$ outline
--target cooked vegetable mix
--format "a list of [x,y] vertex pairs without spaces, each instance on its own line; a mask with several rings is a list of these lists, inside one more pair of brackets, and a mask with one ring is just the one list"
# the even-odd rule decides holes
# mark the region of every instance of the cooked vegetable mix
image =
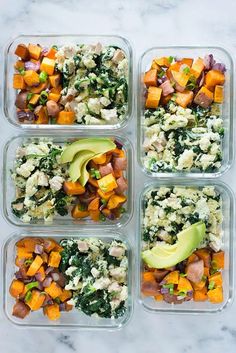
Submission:
[[128,61],[125,52],[119,48],[111,46],[103,46],[99,42],[95,45],[66,45],[61,47],[53,46],[49,48],[44,48],[39,45],[31,44],[27,45],[19,44],[15,51],[18,59],[15,65],[16,72],[13,78],[13,88],[17,90],[17,94],[15,104],[17,108],[17,115],[19,122],[33,124],[51,124],[70,125],[74,124],[89,125],[96,125],[107,124],[114,125],[122,121],[127,116],[128,98]]
[[146,103],[143,120],[144,130],[144,139],[142,148],[144,152],[143,162],[146,169],[152,172],[196,171],[215,172],[221,167],[222,155],[222,144],[224,133],[224,126],[222,116],[222,104],[224,99],[223,95],[226,69],[224,64],[216,63],[212,55],[207,55],[203,58],[184,58],[180,59],[171,57],[154,58],[150,70],[145,73],[143,81],[147,89]]
[[174,187],[161,187],[150,191],[145,195],[144,206],[142,255],[144,270],[142,278],[142,293],[146,296],[151,296],[155,299],[177,304],[193,299],[195,301],[203,301],[208,300],[212,303],[221,303],[223,299],[223,292],[222,271],[224,267],[224,253],[222,243],[222,203],[221,196],[213,186],[207,186],[202,188],[178,186]]
[[32,311],[36,311],[43,309],[44,314],[51,320],[56,320],[60,318],[62,311],[70,311],[74,307],[89,316],[95,315],[106,318],[117,318],[123,315],[126,310],[126,303],[128,295],[127,286],[127,271],[128,267],[127,250],[125,244],[117,240],[106,242],[93,238],[61,240],[60,244],[51,238],[27,237],[20,240],[16,243],[16,256],[15,263],[18,268],[14,278],[11,283],[9,288],[9,292],[12,297],[16,299],[12,314],[18,318],[23,319]]
[[124,205],[127,199],[126,192],[128,188],[126,177],[127,161],[126,152],[120,143],[109,138],[88,138],[78,140],[70,144],[55,144],[45,139],[35,139],[25,143],[17,149],[15,165],[12,171],[12,176],[16,189],[16,199],[11,203],[12,213],[26,223],[33,223],[40,219],[50,223],[55,216],[66,216],[71,209],[71,216],[76,219],[89,218],[95,221],[113,220],[121,217],[125,210]]

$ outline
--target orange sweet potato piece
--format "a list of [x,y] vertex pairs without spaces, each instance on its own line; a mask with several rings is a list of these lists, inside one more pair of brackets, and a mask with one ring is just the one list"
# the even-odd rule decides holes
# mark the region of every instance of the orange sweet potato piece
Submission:
[[196,301],[206,301],[208,298],[207,293],[207,289],[208,288],[204,287],[200,290],[194,290],[193,295],[193,300]]
[[70,125],[74,123],[75,117],[75,113],[72,111],[67,111],[61,110],[63,111],[60,111],[58,116],[57,119],[57,123],[63,125]]
[[209,301],[214,304],[221,303],[223,300],[223,291],[222,287],[218,287],[214,289],[208,291],[207,294]]
[[19,297],[23,292],[24,291],[24,287],[25,287],[24,283],[19,280],[15,279],[13,279],[13,281],[11,283],[9,290],[10,295],[15,298]]
[[116,188],[118,187],[116,180],[112,174],[113,173],[110,173],[101,178],[102,179],[97,180],[98,186],[102,191],[106,193],[112,191]]
[[154,61],[156,60],[153,60],[151,65],[151,69],[157,69],[158,73],[161,69],[161,67]]
[[214,265],[217,269],[224,269],[224,252],[222,251],[215,253],[212,254],[212,261]]
[[62,290],[60,286],[55,282],[53,281],[49,287],[47,287],[44,289],[47,294],[51,296],[52,299],[54,299],[58,297],[62,294]]
[[32,289],[32,294],[31,298],[27,301],[27,304],[33,312],[34,311],[39,310],[42,306],[44,302],[45,298],[45,294],[39,291],[34,289],[33,291]]
[[35,123],[38,124],[48,124],[49,120],[47,113],[47,111],[46,107],[45,107],[41,105],[40,105],[36,107],[34,111],[36,118]]
[[16,244],[18,248],[21,247],[25,248],[26,251],[30,252],[34,252],[36,244],[40,244],[42,243],[42,239],[37,237],[26,237],[17,242],[17,244]]
[[219,103],[223,103],[224,97],[224,90],[223,86],[217,85],[215,86],[214,95],[214,102]]
[[44,250],[48,253],[49,253],[53,250],[58,252],[62,251],[63,248],[53,239],[52,238],[48,238],[44,240]]
[[176,95],[176,103],[182,107],[185,108],[190,104],[191,104],[191,103],[193,99],[193,95],[194,95],[192,91],[185,91],[183,92],[177,92]]
[[163,282],[166,284],[178,284],[179,282],[179,271],[173,271],[171,272],[164,277]]
[[194,99],[194,103],[195,103],[199,105],[204,108],[206,108],[210,106],[210,105],[213,101],[213,94],[209,89],[204,86],[203,85],[196,95]]
[[93,186],[97,188],[98,188],[98,183],[96,179],[91,177],[90,176],[88,182]]
[[156,64],[162,67],[168,67],[170,66],[170,62],[168,58],[169,57],[162,57],[158,58],[155,58],[154,60]]
[[75,205],[72,210],[71,214],[73,218],[77,219],[78,218],[85,218],[89,216],[89,212],[86,210],[81,210],[80,207],[82,206],[78,205]]
[[52,250],[49,256],[48,265],[49,266],[53,267],[58,268],[61,260],[61,256],[59,252],[53,251]]
[[205,67],[204,62],[202,58],[197,58],[199,59],[196,59],[192,65],[191,69],[191,73],[196,77],[194,78],[198,78],[201,74]]
[[48,100],[52,100],[56,102],[58,102],[60,99],[61,95],[56,93],[53,93],[49,92],[48,99]]
[[199,249],[195,251],[195,253],[198,257],[204,261],[204,267],[205,267],[209,268],[211,264],[211,256],[210,252],[206,249]]
[[41,54],[42,48],[38,45],[33,44],[29,44],[28,47],[29,53],[31,58],[37,60],[39,59]]
[[213,89],[216,85],[220,85],[220,86],[224,85],[225,79],[225,75],[221,72],[217,70],[210,70],[206,75],[205,80],[205,84],[208,89]]
[[64,302],[72,297],[72,292],[70,290],[66,290],[64,289],[63,288],[62,293],[59,297],[59,299],[62,301],[60,302]]
[[14,68],[17,70],[26,68],[25,67],[25,65],[23,61],[22,60],[18,60],[18,62],[17,60],[14,66]]
[[106,154],[102,154],[92,159],[92,161],[93,161],[97,164],[104,164],[106,161]]
[[14,74],[13,77],[13,88],[16,89],[22,89],[22,90],[26,88],[26,83],[25,85],[24,77],[22,75],[18,74]]
[[51,47],[45,56],[50,59],[54,59],[55,61],[57,50],[55,48]]
[[219,287],[219,286],[221,287],[223,283],[222,275],[221,272],[218,272],[210,276],[209,277],[209,283],[212,282],[214,282],[214,287]]
[[197,255],[193,253],[193,254],[190,255],[187,260],[187,265],[195,261],[198,261],[199,259]]
[[193,289],[193,288],[190,282],[187,278],[183,277],[180,276],[179,278],[177,290],[180,291],[192,291]]
[[40,66],[40,70],[46,72],[49,76],[53,75],[55,66],[55,60],[45,57],[44,57],[42,61]]
[[142,274],[143,281],[146,282],[152,281],[156,281],[156,279],[154,273],[155,272],[149,271],[145,272]]
[[39,94],[33,94],[33,95],[29,101],[30,104],[35,105],[38,103],[40,96]]
[[24,248],[20,247],[18,247],[17,250],[17,257],[20,259],[31,259],[33,256],[32,252],[31,252]]
[[97,197],[95,198],[89,203],[88,207],[88,211],[94,211],[99,209],[100,203],[100,199],[101,198]]
[[15,50],[15,54],[23,60],[25,61],[26,60],[29,58],[29,51],[26,45],[22,44],[18,44],[16,49]]
[[127,199],[125,195],[112,195],[109,199],[107,204],[107,208],[111,210],[119,207],[122,203],[126,202]]
[[38,73],[32,70],[29,70],[25,71],[25,73],[23,77],[26,84],[31,87],[31,86],[35,86],[39,85],[40,81]]
[[51,88],[51,93],[61,94],[62,88],[62,86],[60,85],[57,87],[55,87]]
[[204,274],[205,278],[203,277],[200,282],[196,283],[192,283],[192,285],[195,291],[196,290],[201,290],[205,287],[207,278],[208,278],[209,274],[209,268],[205,267],[204,268]]
[[126,157],[125,152],[123,149],[120,149],[116,148],[111,151],[113,156],[121,158],[125,158]]
[[101,211],[104,216],[108,218],[109,217],[111,216],[111,210],[107,209],[109,208],[103,208],[105,209],[101,209],[103,210]]
[[38,255],[37,255],[34,260],[31,264],[27,272],[27,276],[34,276],[41,266],[43,262],[42,258]]
[[44,280],[46,276],[44,267],[42,266],[41,266],[36,273],[36,274],[39,273],[41,274],[41,280],[43,281]]
[[148,92],[146,100],[146,105],[145,103],[146,108],[152,108],[154,109],[158,107],[160,100],[162,92],[162,89],[158,87],[155,87],[151,86],[148,88]]
[[112,191],[105,193],[100,189],[98,189],[97,192],[100,197],[105,200],[108,201],[111,196],[115,194],[114,191]]
[[60,74],[57,74],[49,76],[49,80],[50,84],[53,88],[58,88],[60,84]]
[[172,94],[168,94],[167,96],[162,95],[160,101],[161,105],[165,105],[169,102],[172,97]]
[[178,72],[173,70],[172,72],[171,70],[172,78],[174,81],[176,83],[182,87],[183,87],[183,89],[185,88],[189,79],[190,75],[183,72]]
[[89,210],[89,215],[92,220],[96,222],[98,222],[100,219],[100,214],[101,214],[99,209],[97,210]]
[[154,298],[156,301],[162,301],[164,297],[163,296],[161,293],[159,293],[155,295]]
[[44,310],[44,314],[48,317],[49,320],[54,321],[59,319],[61,315],[59,305],[57,303],[53,303],[55,304],[52,304],[45,306],[43,312]]
[[157,84],[157,76],[158,70],[156,69],[151,69],[145,73],[143,81],[146,86],[147,87],[151,86],[155,86],[156,88]]
[[85,192],[85,188],[77,181],[78,182],[66,181],[63,184],[63,188],[66,194],[69,195],[80,195],[84,193]]
[[47,82],[43,82],[39,84],[39,85],[35,87],[31,87],[30,89],[30,93],[34,93],[35,94],[39,93],[47,88],[48,82],[46,81]]

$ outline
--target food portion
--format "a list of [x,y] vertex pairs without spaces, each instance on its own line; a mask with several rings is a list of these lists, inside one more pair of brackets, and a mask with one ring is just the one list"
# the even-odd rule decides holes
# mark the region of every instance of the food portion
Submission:
[[223,303],[223,281],[222,272],[224,268],[224,255],[222,239],[223,234],[222,227],[223,218],[222,213],[222,199],[218,191],[213,186],[197,187],[174,186],[176,187],[161,187],[147,192],[144,199],[144,211],[142,241],[142,252],[143,268],[141,290],[143,295],[152,297],[158,301],[164,301],[168,303],[180,304],[186,301],[209,301],[214,304]]
[[15,104],[17,108],[17,117],[20,123],[29,124],[49,124],[70,125],[74,124],[89,125],[115,125],[123,121],[126,117],[128,109],[128,77],[129,65],[127,57],[124,51],[117,47],[111,46],[103,46],[99,42],[95,45],[73,44],[61,46],[42,47],[38,44],[19,44],[14,52],[18,58],[15,64],[15,73],[13,79],[13,87],[17,92]]
[[154,58],[150,68],[144,75],[143,81],[146,88],[145,110],[142,120],[144,131],[144,137],[142,148],[144,153],[143,164],[148,171],[155,172],[197,171],[204,172],[217,172],[221,166],[222,156],[222,143],[224,135],[224,125],[222,115],[222,106],[224,101],[225,65],[221,63],[217,63],[211,54],[201,58],[178,58],[170,57]]
[[128,183],[126,178],[127,172],[127,156],[122,144],[118,141],[103,137],[99,138],[83,138],[67,144],[59,144],[43,138],[29,140],[17,148],[14,166],[11,172],[17,195],[11,204],[12,213],[24,223],[35,223],[40,220],[51,223],[55,217],[71,214],[72,218],[77,219],[88,218],[96,222],[119,219],[126,210],[125,205],[127,198]]
[[32,312],[43,309],[43,313],[50,320],[59,320],[62,311],[67,312],[75,309],[89,316],[94,316],[106,318],[118,318],[124,315],[126,311],[128,294],[127,281],[128,262],[126,245],[119,240],[103,241],[95,238],[65,239],[58,242],[50,238],[27,237],[20,240],[16,243],[16,254],[15,263],[17,270],[9,288],[9,293],[16,301],[11,315],[23,319]]

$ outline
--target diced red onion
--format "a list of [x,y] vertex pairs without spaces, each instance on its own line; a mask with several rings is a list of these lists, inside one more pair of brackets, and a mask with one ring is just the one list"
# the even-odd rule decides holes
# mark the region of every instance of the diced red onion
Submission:
[[28,62],[25,62],[25,69],[28,70],[38,71],[40,68],[40,63],[38,62],[35,63],[30,61],[26,61]]
[[222,63],[215,63],[212,67],[213,70],[217,70],[223,73],[226,71],[226,68],[224,64]]
[[60,303],[59,306],[60,311],[65,311],[66,309],[66,304],[64,303]]
[[161,288],[161,294],[168,294],[169,293],[169,289],[167,288]]
[[50,240],[45,240],[44,243],[44,249],[48,250],[50,247],[52,243]]
[[40,290],[43,290],[44,288],[42,282],[38,282],[38,286],[36,287]]
[[50,274],[53,280],[53,281],[57,281],[61,278],[60,277],[59,273],[53,272]]
[[42,254],[43,252],[43,246],[39,244],[36,244],[35,246],[34,253],[38,254]]
[[120,149],[124,148],[123,147],[123,144],[120,142],[116,140],[113,142],[115,143],[117,148]]
[[106,217],[110,220],[114,220],[115,218],[114,214],[111,213]]
[[160,84],[164,83],[168,78],[165,76],[162,77],[157,79],[157,82]]
[[39,272],[35,274],[35,277],[38,282],[42,282],[43,280],[43,278],[42,273]]
[[55,269],[53,267],[49,266],[45,271],[46,276],[47,275],[53,271]]
[[49,52],[49,50],[47,47],[43,47],[41,54],[44,56],[48,54],[47,53]]
[[15,275],[16,279],[23,279],[23,277],[21,271],[17,271],[16,273],[15,271]]
[[214,58],[212,54],[209,54],[205,55],[203,60],[204,62],[205,68],[208,70],[212,69],[212,68],[215,63],[215,62]]
[[45,299],[43,303],[43,306],[50,305],[54,303],[52,298],[48,295],[47,296],[46,294]]
[[51,285],[52,281],[52,277],[47,276],[42,283],[43,285],[43,287],[49,287]]
[[35,121],[35,116],[33,112],[31,111],[24,111],[22,110],[17,112],[17,116],[20,122],[23,123],[33,123],[34,119]]

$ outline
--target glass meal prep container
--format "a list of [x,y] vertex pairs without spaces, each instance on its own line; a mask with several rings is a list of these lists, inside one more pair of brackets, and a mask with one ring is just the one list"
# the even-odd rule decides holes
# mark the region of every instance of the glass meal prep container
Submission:
[[[17,325],[20,327],[35,327],[79,329],[97,329],[114,330],[122,328],[129,320],[131,316],[133,307],[132,290],[132,259],[131,248],[124,234],[113,231],[109,231],[88,230],[84,229],[79,231],[66,233],[62,231],[44,232],[44,233],[37,231],[33,232],[13,233],[5,243],[2,251],[3,267],[3,293],[4,311],[6,316],[12,323]],[[127,276],[128,298],[126,304],[126,311],[123,316],[115,319],[88,316],[74,308],[69,312],[61,312],[61,318],[55,321],[51,321],[43,314],[42,309],[32,312],[23,319],[18,318],[12,315],[12,310],[15,300],[9,293],[9,287],[17,269],[15,262],[16,250],[15,243],[25,237],[31,237],[52,238],[58,242],[62,239],[68,239],[72,238],[76,239],[85,238],[91,238],[100,239],[104,242],[110,242],[113,240],[121,241],[127,246],[128,270]]]
[[[5,116],[8,122],[14,126],[25,129],[46,130],[52,129],[59,130],[71,129],[80,130],[95,129],[102,130],[107,129],[109,130],[122,128],[127,124],[132,115],[133,93],[133,61],[132,63],[133,58],[132,49],[128,41],[124,37],[109,35],[78,35],[74,34],[70,35],[22,35],[15,38],[7,45],[5,49],[4,88],[4,101],[3,103]],[[80,44],[93,45],[97,43],[100,43],[105,46],[113,46],[121,49],[125,52],[128,62],[128,107],[123,120],[122,120],[115,124],[98,125],[89,125],[75,124],[71,125],[43,124],[38,125],[36,124],[27,124],[21,123],[17,120],[15,103],[16,95],[16,91],[13,87],[13,75],[15,72],[14,67],[17,57],[14,53],[17,45],[22,43],[28,45],[29,43],[38,44],[43,47],[47,47],[55,45],[60,46],[68,44]]]
[[[138,125],[138,161],[142,169],[148,176],[155,177],[187,177],[189,176],[198,178],[201,177],[218,177],[228,170],[232,164],[234,151],[233,150],[233,139],[234,137],[233,130],[233,62],[231,56],[225,49],[218,47],[188,47],[175,46],[171,47],[155,47],[148,50],[143,54],[139,62],[138,81],[138,103],[137,101],[138,111],[137,117]],[[169,171],[160,171],[155,172],[150,170],[145,166],[144,161],[145,153],[143,145],[145,134],[144,116],[145,106],[145,96],[146,88],[143,82],[144,73],[150,69],[153,59],[156,58],[166,57],[173,58],[191,58],[196,59],[199,57],[203,58],[206,54],[212,54],[217,63],[219,62],[224,64],[226,68],[224,90],[224,100],[222,106],[222,112],[220,115],[223,120],[224,136],[221,143],[222,159],[221,166],[218,170],[214,171],[205,172],[197,170],[183,171],[185,170]]]
[[13,169],[16,158],[16,151],[19,146],[33,140],[37,142],[41,139],[47,139],[55,143],[63,144],[75,141],[79,139],[92,137],[94,135],[59,133],[55,136],[51,133],[46,134],[42,134],[33,135],[29,134],[16,136],[10,139],[5,145],[3,152],[3,162],[2,166],[3,174],[3,190],[2,188],[3,196],[2,198],[3,202],[3,213],[7,221],[14,225],[22,227],[57,227],[61,226],[72,227],[79,227],[85,225],[89,227],[99,228],[114,227],[120,227],[128,223],[132,216],[133,212],[133,148],[131,142],[126,137],[124,138],[117,135],[109,135],[107,134],[99,135],[100,138],[104,137],[112,139],[122,144],[127,158],[127,167],[123,176],[127,179],[128,188],[125,192],[127,199],[123,206],[125,210],[120,216],[120,217],[113,220],[106,218],[106,220],[95,222],[90,219],[83,218],[79,219],[73,219],[70,214],[70,206],[69,209],[68,215],[63,216],[55,215],[52,222],[46,222],[42,219],[34,220],[29,223],[25,223],[19,218],[14,215],[11,208],[11,203],[15,198],[16,188],[11,176],[11,170]]
[[[232,303],[234,294],[234,255],[233,242],[235,223],[234,215],[235,210],[234,195],[232,190],[225,184],[223,182],[206,179],[200,181],[180,179],[174,183],[170,180],[165,180],[158,182],[148,184],[140,195],[139,212],[139,235],[138,258],[138,269],[139,277],[138,282],[139,300],[145,310],[155,313],[188,314],[212,314],[223,311]],[[225,254],[225,265],[222,272],[223,280],[223,303],[214,303],[214,304],[209,301],[193,301],[193,299],[189,301],[185,301],[179,304],[168,303],[164,301],[158,301],[150,296],[144,296],[141,291],[142,279],[142,275],[144,268],[144,263],[141,257],[143,238],[143,221],[145,209],[145,197],[149,191],[162,187],[201,187],[212,186],[220,193],[222,200],[222,205],[223,223],[220,225],[223,232],[222,237],[222,249]]]

